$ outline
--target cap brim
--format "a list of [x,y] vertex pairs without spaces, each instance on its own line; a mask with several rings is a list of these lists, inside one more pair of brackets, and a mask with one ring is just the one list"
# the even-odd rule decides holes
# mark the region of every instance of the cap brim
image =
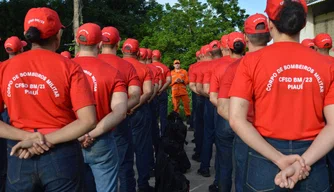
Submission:
[[23,47],[27,46],[27,42],[25,41],[21,41],[21,43]]

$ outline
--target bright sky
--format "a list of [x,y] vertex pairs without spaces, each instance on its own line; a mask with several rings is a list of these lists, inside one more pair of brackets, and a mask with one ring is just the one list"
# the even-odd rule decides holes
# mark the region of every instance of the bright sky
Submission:
[[[265,8],[266,4],[266,0],[239,0],[240,7],[244,9],[246,9],[246,13],[252,15],[250,14],[260,13],[264,13]],[[171,6],[179,0],[156,0],[161,4],[170,3]],[[199,0],[203,2],[207,0]]]

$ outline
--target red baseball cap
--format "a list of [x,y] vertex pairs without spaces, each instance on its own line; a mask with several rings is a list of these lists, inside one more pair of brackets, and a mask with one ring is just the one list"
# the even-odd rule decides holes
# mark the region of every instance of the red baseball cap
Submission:
[[71,59],[71,53],[67,51],[63,51],[62,53],[61,51],[61,55],[69,59]]
[[201,52],[204,56],[205,55],[210,52],[212,51],[212,49],[210,45],[208,44],[203,46],[202,45]]
[[228,36],[230,35],[226,34],[228,35],[223,35],[221,39],[221,47],[224,48],[228,48]]
[[61,28],[65,27],[62,25],[58,15],[57,12],[51,9],[44,7],[41,8],[33,8],[28,11],[25,17],[24,25],[24,29],[25,33],[30,27],[36,27],[40,32],[41,33],[40,38],[42,39],[46,39],[58,33]]
[[86,23],[79,27],[76,34],[76,39],[79,44],[86,45],[95,45],[101,42],[102,41],[107,41],[107,38],[102,35],[101,28],[97,24],[91,23]]
[[139,51],[139,55],[140,59],[146,59],[148,54],[147,49],[145,48],[140,48]]
[[332,48],[332,39],[330,35],[326,33],[321,33],[319,34],[315,37],[314,42],[317,47],[321,49],[328,48]]
[[27,42],[25,41],[21,41],[17,36],[13,36],[9,38],[5,41],[4,47],[5,47],[7,53],[15,53],[21,50],[21,49],[27,45]]
[[123,45],[122,50],[124,53],[138,53],[139,49],[139,43],[136,39],[129,38],[126,40],[125,41]]
[[155,57],[157,57],[159,60],[161,57],[161,52],[158,50],[153,50],[152,54],[152,58]]
[[152,50],[151,49],[147,49],[147,59],[152,59]]
[[246,44],[244,36],[244,34],[240,32],[233,32],[229,34],[228,39],[228,47],[231,49],[235,48],[234,47],[234,43],[238,41],[240,41],[244,44]]
[[107,41],[103,41],[103,44],[108,44],[113,45],[119,42],[121,39],[120,35],[119,34],[119,30],[118,32],[117,28],[113,27],[109,26],[111,27],[104,27],[102,30],[102,35],[107,38]]
[[300,43],[303,45],[310,48],[310,47],[314,47],[315,45],[314,41],[311,39],[305,39]]
[[209,44],[212,50],[216,49],[220,49],[220,42],[218,40],[214,40]]
[[[250,34],[266,33],[269,32],[268,24],[267,19],[267,17],[265,15],[256,13],[257,14],[252,15],[246,19],[245,24],[245,30],[244,28],[245,33]],[[263,23],[265,25],[265,29],[261,30],[256,30],[257,25]]]
[[196,53],[196,57],[199,57],[201,53],[202,52],[198,51]]
[[[277,18],[279,13],[282,8],[284,4],[285,0],[267,0],[266,10],[265,11],[270,19],[275,20],[280,19],[278,18]],[[306,0],[290,0],[296,2],[297,2],[303,5],[304,9],[306,13],[308,12],[308,8],[307,5]]]

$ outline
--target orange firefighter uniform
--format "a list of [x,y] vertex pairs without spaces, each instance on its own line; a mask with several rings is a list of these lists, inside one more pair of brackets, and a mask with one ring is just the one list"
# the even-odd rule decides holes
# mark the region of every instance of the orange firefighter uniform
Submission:
[[186,116],[190,116],[191,115],[190,108],[190,100],[187,91],[187,86],[189,82],[188,75],[187,71],[183,69],[176,70],[176,69],[171,72],[172,80],[172,82],[170,86],[172,87],[172,100],[175,112],[179,113],[180,100],[182,100]]

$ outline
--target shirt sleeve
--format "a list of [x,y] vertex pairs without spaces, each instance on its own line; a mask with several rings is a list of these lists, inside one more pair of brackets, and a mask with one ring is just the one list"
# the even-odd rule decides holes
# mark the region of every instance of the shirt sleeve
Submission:
[[128,76],[129,78],[128,77],[129,83],[128,81],[128,86],[136,86],[140,87],[141,85],[140,81],[135,68],[131,65],[133,64],[129,64],[129,68],[130,68]]
[[229,92],[233,82],[238,64],[239,63],[236,63],[230,66],[229,66],[224,75],[220,83],[219,94],[218,93],[218,98],[229,98]]
[[332,63],[330,68],[331,72],[331,83],[327,93],[325,97],[324,105],[326,106],[329,105],[334,104],[334,63]]
[[253,82],[249,67],[247,64],[247,57],[246,57],[241,60],[238,68],[236,71],[235,77],[232,84],[229,94],[230,97],[234,96],[235,97],[239,97],[247,100],[250,101],[252,100],[253,88]]
[[84,107],[91,105],[95,105],[95,101],[88,81],[81,67],[77,64],[73,62],[72,61],[74,67],[71,74],[70,79],[70,95],[73,108],[74,112]]
[[171,77],[171,73],[168,67],[166,67],[166,71],[167,69],[166,74],[166,78],[169,77]]
[[195,83],[196,82],[196,78],[195,69],[193,66],[189,72],[189,82],[191,83]]
[[117,72],[114,79],[114,84],[112,92],[122,92],[127,93],[127,88],[124,80],[121,75],[119,71],[117,71]]
[[151,75],[152,72],[147,65],[146,67],[145,65],[145,76],[144,81],[152,81],[152,85],[154,83],[154,79],[152,77],[152,73]]
[[210,84],[210,81],[212,73],[212,69],[207,70],[204,74],[203,80],[203,84]]
[[218,74],[219,76],[218,71],[220,70],[215,70],[217,71],[213,71],[211,77],[210,82],[210,86],[209,90],[210,94],[211,92],[218,93],[219,89],[219,81]]

